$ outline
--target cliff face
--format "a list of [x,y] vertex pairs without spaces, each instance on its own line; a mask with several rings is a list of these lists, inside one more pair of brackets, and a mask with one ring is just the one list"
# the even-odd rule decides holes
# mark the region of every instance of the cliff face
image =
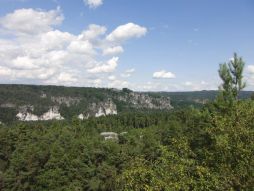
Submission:
[[[60,107],[56,106],[51,107],[48,111],[39,116],[34,114],[33,115],[34,107],[30,105],[26,105],[28,106],[20,106],[19,111],[16,116],[18,120],[23,121],[28,121],[49,120],[60,120],[64,119],[59,112],[59,108]],[[87,119],[87,118],[92,116],[97,117],[109,115],[116,115],[117,113],[117,108],[113,101],[110,99],[104,102],[92,103],[91,103],[88,108],[84,108],[85,111],[79,114],[78,117],[80,119]],[[61,97],[60,102],[58,98],[56,103],[66,104],[67,107],[69,107],[73,104],[68,100],[74,100],[71,98],[65,98]],[[53,99],[56,100],[56,98]]]
[[150,96],[147,94],[145,93],[131,92],[129,93],[125,93],[125,94],[115,98],[119,100],[120,101],[128,102],[135,108],[140,109],[144,108],[145,109],[160,109],[160,110],[164,109],[168,110],[173,108],[171,105],[170,98],[168,97],[154,97]]
[[76,88],[70,87],[48,86],[37,86],[15,85],[0,85],[0,121],[6,121],[7,117],[9,121],[18,120],[24,121],[54,120],[70,119],[76,116],[80,119],[85,119],[89,117],[97,117],[109,115],[115,115],[121,112],[136,110],[137,109],[145,111],[152,110],[169,110],[173,108],[170,102],[170,98],[165,96],[153,96],[147,93],[133,92],[130,90],[126,91],[122,90],[97,88]]
[[57,96],[59,97],[52,96],[51,99],[52,102],[59,104],[59,105],[64,104],[69,107],[72,105],[78,104],[81,100],[81,98],[75,97],[71,97]]
[[92,116],[97,117],[109,115],[116,115],[117,113],[117,108],[113,101],[110,99],[106,100],[108,101],[96,103],[91,103],[86,111],[85,111],[78,115],[78,118],[84,120],[82,119],[87,119],[87,118]]
[[117,114],[117,108],[116,106],[111,99],[109,99],[105,102],[93,103],[89,109],[92,113],[97,112],[93,115],[96,117],[104,116],[109,115],[113,115]]
[[16,116],[18,120],[23,121],[30,121],[47,120],[54,120],[52,119],[58,120],[62,120],[64,119],[59,112],[59,108],[55,106],[50,108],[48,111],[39,116],[36,115],[32,113],[34,109],[33,110],[33,106],[22,106],[19,112]]

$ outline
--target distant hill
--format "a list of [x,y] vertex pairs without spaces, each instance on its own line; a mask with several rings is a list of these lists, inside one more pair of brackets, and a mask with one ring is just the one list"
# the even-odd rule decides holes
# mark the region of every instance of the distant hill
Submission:
[[[205,90],[201,91],[197,91],[179,92],[149,92],[149,95],[153,95],[154,96],[158,95],[159,96],[163,96],[170,97],[171,101],[171,105],[175,108],[183,107],[192,105],[198,107],[199,107],[210,101],[213,101],[216,97],[218,95],[219,91],[215,90]],[[251,96],[254,92],[252,91],[242,91],[239,96],[241,100],[242,99],[247,99],[251,97]]]
[[7,122],[18,120],[26,121],[49,120],[54,119],[58,120],[65,119],[71,119],[76,116],[82,119],[90,117],[96,117],[108,115],[112,115],[123,112],[134,111],[168,110],[172,109],[170,100],[167,96],[159,95],[154,96],[147,93],[134,92],[126,88],[121,90],[102,88],[76,87],[52,86],[22,85],[0,85],[0,121]]
[[[204,91],[182,92],[134,92],[124,87],[122,90],[106,88],[76,87],[52,86],[26,85],[0,85],[0,122],[11,122],[17,120],[26,121],[49,120],[54,119],[58,120],[67,119],[71,119],[76,116],[81,119],[85,119],[89,117],[96,117],[108,115],[113,115],[119,113],[136,111],[143,112],[147,112],[157,110],[169,110],[173,108],[181,108],[189,106],[200,107],[206,103],[215,99],[215,98],[219,91]],[[245,99],[250,97],[253,92],[249,91],[242,91],[239,98]]]

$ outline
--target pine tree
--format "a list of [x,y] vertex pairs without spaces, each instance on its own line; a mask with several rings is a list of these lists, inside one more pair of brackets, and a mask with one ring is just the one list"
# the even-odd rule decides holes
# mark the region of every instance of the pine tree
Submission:
[[234,57],[227,63],[221,64],[220,67],[219,71],[219,75],[223,82],[220,88],[222,93],[220,96],[222,99],[228,103],[232,103],[234,101],[238,99],[239,92],[243,89],[245,88],[246,84],[247,83],[243,82],[243,71],[245,63],[244,62],[241,57],[238,57],[236,53],[234,53]]

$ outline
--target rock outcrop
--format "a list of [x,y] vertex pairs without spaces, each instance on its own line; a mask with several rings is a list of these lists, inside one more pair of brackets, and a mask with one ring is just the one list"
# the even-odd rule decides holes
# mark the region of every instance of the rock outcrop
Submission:
[[81,98],[75,97],[66,97],[60,96],[56,97],[52,96],[51,99],[53,102],[59,104],[59,105],[64,104],[68,107],[70,107],[72,105],[78,104],[80,102]]
[[[33,111],[33,106],[23,106],[22,108],[16,116],[20,121],[30,121],[47,120],[62,120],[64,119],[60,114],[58,110],[60,109],[57,107],[52,107],[46,112],[40,116],[35,115],[30,112]],[[32,111],[27,111],[30,110]]]
[[169,97],[153,97],[148,94],[144,93],[135,92],[131,92],[129,93],[125,93],[125,94],[115,98],[119,100],[120,101],[131,103],[132,107],[139,109],[141,108],[150,109],[160,109],[160,110],[164,109],[168,110],[174,108],[171,106],[171,102]]
[[0,85],[0,110],[0,121],[7,121],[6,120],[13,121],[17,119],[23,121],[53,120],[51,119],[62,120],[65,116],[65,119],[71,119],[75,116],[83,120],[92,117],[97,117],[111,115],[115,115],[122,112],[129,112],[139,110],[139,111],[160,110],[169,110],[173,108],[171,105],[170,98],[162,95],[153,93],[137,92],[124,88],[122,90],[116,89],[99,88],[71,87],[49,86],[10,85],[2,85],[2,90]]
[[112,115],[116,115],[117,113],[117,108],[114,102],[110,99],[109,98],[106,102],[92,103],[88,108],[87,112],[79,114],[78,118],[81,119],[86,119],[90,116],[98,117],[103,116]]
[[99,134],[104,138],[105,142],[107,140],[113,140],[117,141],[118,139],[118,134],[114,132],[103,132]]

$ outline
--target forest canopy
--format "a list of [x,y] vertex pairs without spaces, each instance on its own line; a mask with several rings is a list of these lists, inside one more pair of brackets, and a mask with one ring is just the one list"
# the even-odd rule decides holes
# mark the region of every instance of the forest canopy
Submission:
[[[253,156],[254,150],[254,101],[250,99],[240,100],[237,96],[241,89],[233,89],[239,81],[233,81],[233,75],[230,82],[225,78],[223,82],[224,87],[217,99],[201,108],[188,107],[167,112],[163,111],[159,112],[141,113],[137,112],[123,113],[119,115],[96,118],[91,118],[82,121],[75,118],[70,121],[26,122],[19,122],[6,125],[0,124],[0,190],[34,190],[38,191],[51,190],[121,190],[125,191],[130,190],[144,191],[153,190],[157,191],[184,190],[215,190],[219,191],[224,190],[253,190],[254,184],[254,160]],[[114,132],[118,134],[118,139],[105,140],[100,134],[103,132]],[[227,70],[227,64],[221,69],[226,75],[230,75]],[[229,103],[224,97],[233,95]]]

